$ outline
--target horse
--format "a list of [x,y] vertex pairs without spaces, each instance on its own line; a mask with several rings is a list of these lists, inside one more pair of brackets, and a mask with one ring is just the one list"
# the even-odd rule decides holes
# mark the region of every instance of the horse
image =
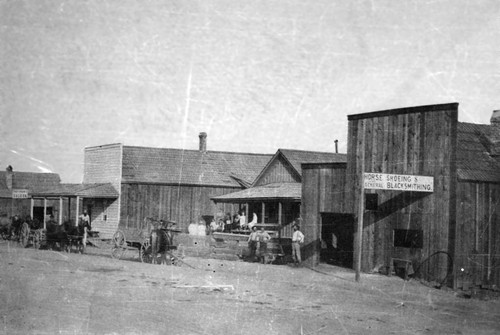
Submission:
[[1,216],[0,219],[0,235],[1,235],[3,239],[9,239],[10,237],[11,228],[12,224],[12,219],[7,217],[8,216]]
[[76,227],[71,220],[70,220],[63,223],[64,231],[66,232],[67,242],[68,243],[67,247],[67,251],[70,251],[72,246],[75,244],[78,248],[79,251],[83,253],[85,251],[86,243],[87,232],[89,229],[89,224],[83,224],[81,220]]
[[[169,228],[164,227],[162,222],[160,222],[161,226],[159,228],[158,224],[153,224],[153,228],[150,235],[151,262],[153,264],[165,264],[169,263],[166,256],[171,247],[172,243],[172,233],[167,229]],[[157,257],[159,253],[160,257]]]
[[4,216],[0,217],[0,233],[3,239],[19,238],[22,224],[23,220],[20,219],[18,215],[15,215],[11,217]]

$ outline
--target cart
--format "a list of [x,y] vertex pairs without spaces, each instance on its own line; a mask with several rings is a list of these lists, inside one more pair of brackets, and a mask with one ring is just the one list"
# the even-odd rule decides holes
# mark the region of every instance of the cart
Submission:
[[24,222],[21,227],[19,238],[19,242],[24,249],[31,244],[35,249],[40,249],[42,243],[45,239],[45,230],[37,227],[30,227],[29,222]]
[[[112,240],[112,244],[111,257],[117,259],[121,259],[127,250],[138,250],[139,254],[139,258],[143,263],[162,264],[172,264],[177,265],[180,263],[180,259],[184,257],[184,249],[182,245],[177,245],[175,240],[175,234],[181,231],[175,228],[176,222],[159,220],[152,218],[145,218],[139,227],[131,228],[120,227],[114,234]],[[151,237],[153,233],[162,242],[158,252],[153,252],[151,244]]]

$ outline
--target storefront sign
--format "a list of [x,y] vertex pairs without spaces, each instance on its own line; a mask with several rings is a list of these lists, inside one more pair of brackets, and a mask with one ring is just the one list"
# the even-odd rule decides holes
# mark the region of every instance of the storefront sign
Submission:
[[433,192],[434,178],[429,176],[407,175],[388,174],[378,173],[364,173],[364,188],[367,189],[395,190],[400,191],[427,192]]
[[17,199],[24,199],[28,198],[28,190],[24,189],[13,189],[12,192],[12,198]]

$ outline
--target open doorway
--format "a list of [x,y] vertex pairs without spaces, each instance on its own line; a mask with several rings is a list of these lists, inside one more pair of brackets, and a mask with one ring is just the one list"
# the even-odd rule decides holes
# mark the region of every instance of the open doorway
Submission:
[[[33,209],[33,219],[38,220],[38,221],[43,223],[44,221],[44,207],[42,206],[34,206]],[[47,219],[52,215],[53,215],[53,207],[46,207],[46,211]]]
[[353,259],[354,219],[353,215],[349,214],[325,213],[321,213],[321,235],[322,243],[320,257],[320,261],[330,264],[349,268],[353,268]]

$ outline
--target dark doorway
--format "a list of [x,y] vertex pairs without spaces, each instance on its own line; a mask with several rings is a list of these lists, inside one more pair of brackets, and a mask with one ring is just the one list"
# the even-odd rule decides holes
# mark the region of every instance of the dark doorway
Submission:
[[[44,222],[44,207],[38,206],[34,206],[33,209],[33,219],[35,219],[39,221],[40,222]],[[46,215],[48,216],[53,215],[53,208],[51,207],[46,207]]]
[[321,213],[321,237],[322,241],[320,257],[320,261],[330,264],[349,268],[353,268],[353,260],[354,218],[352,214]]

